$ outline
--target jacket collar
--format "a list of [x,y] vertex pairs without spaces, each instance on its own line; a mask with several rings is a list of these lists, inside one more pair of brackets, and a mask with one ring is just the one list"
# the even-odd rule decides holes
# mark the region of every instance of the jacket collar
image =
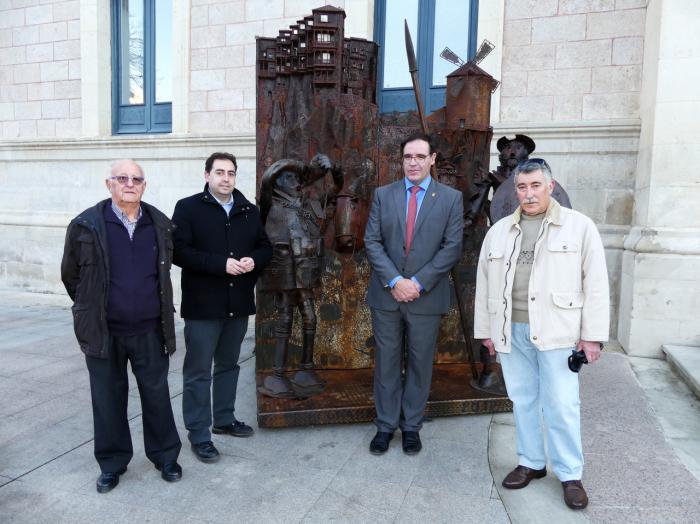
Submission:
[[[550,202],[545,215],[545,220],[548,222],[553,223],[557,225],[561,225],[561,205],[557,202],[555,198],[551,197]],[[512,219],[512,225],[519,224],[521,217],[522,211],[519,205],[515,212],[511,215]]]
[[[250,206],[251,204],[246,198],[238,189],[234,189],[232,195],[234,202],[233,210],[242,206]],[[208,187],[208,183],[205,184],[203,191],[200,195],[201,200],[217,205],[221,205],[213,196],[210,192]]]

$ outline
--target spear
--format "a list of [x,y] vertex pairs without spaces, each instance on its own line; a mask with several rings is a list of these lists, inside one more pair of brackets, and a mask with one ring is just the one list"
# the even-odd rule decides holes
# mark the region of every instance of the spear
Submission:
[[405,41],[408,63],[417,104],[422,130],[426,135],[428,132],[428,127],[425,118],[425,113],[419,86],[418,75],[418,68],[411,36],[409,28],[405,18]]
[[[409,69],[411,76],[422,129],[423,133],[428,134],[429,131],[427,123],[418,80],[418,68],[411,36],[406,19],[405,20],[405,42]],[[460,318],[461,325],[467,353],[469,359],[472,376],[474,380],[478,380],[478,374],[472,349],[470,346],[471,339],[468,334],[463,301],[461,294],[461,280],[455,267],[451,271]],[[434,163],[431,167],[431,176],[436,180],[436,171]]]
[[[418,68],[411,36],[406,19],[405,20],[405,41],[407,57],[415,96],[422,130],[422,133],[429,134],[429,131],[426,119],[418,78]],[[436,168],[434,164],[431,167],[431,175],[433,179],[437,179]]]

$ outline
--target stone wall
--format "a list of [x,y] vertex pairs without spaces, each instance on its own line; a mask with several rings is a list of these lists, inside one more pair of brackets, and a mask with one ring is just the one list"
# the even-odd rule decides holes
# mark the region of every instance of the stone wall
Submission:
[[509,122],[588,121],[639,117],[639,93],[641,84],[645,11],[645,0],[634,1],[624,0],[507,0],[505,4],[504,44],[502,70],[501,119]]
[[618,337],[626,352],[640,356],[662,357],[661,344],[700,346],[700,206],[700,172],[696,167],[700,157],[700,92],[698,88],[700,80],[700,3],[694,0],[650,0],[645,35],[644,75],[640,100],[642,123],[636,175],[634,210],[632,228],[624,243]]
[[67,1],[53,0],[0,0],[0,138],[31,137],[78,137],[81,131],[80,1],[75,0]]
[[[192,0],[191,19],[191,35],[189,113],[191,132],[208,132],[255,133],[256,81],[256,36],[277,36],[279,30],[286,29],[300,19],[311,14],[311,10],[326,4],[315,0],[250,0],[230,2],[219,0]],[[331,4],[346,10],[346,36],[371,38],[372,30],[371,1],[336,0]]]
[[[204,183],[204,160],[214,150],[227,150],[236,153],[238,164],[237,187],[252,201],[255,197],[255,138],[208,137],[203,138],[143,137],[112,137],[108,139],[35,141],[22,143],[0,144],[0,239],[0,287],[21,288],[38,292],[65,293],[60,278],[60,264],[66,227],[70,220],[84,209],[110,196],[104,184],[111,162],[120,158],[134,158],[144,169],[147,181],[144,199],[171,217],[177,200],[202,190]],[[177,298],[179,291],[179,272],[174,271],[173,278]]]

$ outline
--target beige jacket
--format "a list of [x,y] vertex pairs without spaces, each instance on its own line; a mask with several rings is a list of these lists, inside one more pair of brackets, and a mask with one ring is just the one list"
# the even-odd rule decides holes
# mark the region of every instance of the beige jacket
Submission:
[[[580,340],[605,342],[609,336],[609,291],[604,249],[600,236],[593,222],[581,213],[562,207],[552,198],[535,245],[534,260],[529,282],[529,324],[532,343],[541,350],[572,347]],[[474,338],[479,339],[491,338],[498,352],[511,352],[511,293],[522,234],[519,224],[520,212],[519,207],[515,213],[498,221],[488,232],[483,243],[478,264],[475,307]]]

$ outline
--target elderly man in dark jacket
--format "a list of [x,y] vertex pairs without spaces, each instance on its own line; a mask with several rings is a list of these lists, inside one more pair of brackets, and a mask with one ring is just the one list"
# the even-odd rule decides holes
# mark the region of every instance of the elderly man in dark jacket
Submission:
[[228,153],[214,153],[205,162],[205,186],[202,192],[181,200],[176,204],[173,220],[177,227],[174,236],[175,251],[174,263],[182,267],[182,316],[185,320],[186,355],[183,367],[183,417],[193,453],[202,462],[216,462],[220,457],[211,440],[212,412],[214,433],[242,437],[252,436],[253,429],[234,417],[237,382],[240,369],[238,362],[241,344],[246,333],[249,315],[255,314],[254,287],[261,270],[269,263],[273,251],[260,220],[259,209],[235,188],[237,164],[235,157]]
[[112,196],[79,214],[68,226],[61,269],[62,280],[73,302],[74,330],[81,349],[85,353],[90,379],[95,435],[94,452],[102,472],[97,481],[97,491],[104,494],[115,487],[133,455],[127,412],[128,389],[127,360],[130,364],[140,391],[143,419],[145,452],[166,481],[172,482],[181,479],[182,471],[176,461],[181,447],[172,411],[167,380],[169,357],[175,350],[173,294],[170,276],[173,225],[168,218],[154,207],[141,201],[146,184],[142,168],[132,160],[120,160],[113,165],[106,184]]

